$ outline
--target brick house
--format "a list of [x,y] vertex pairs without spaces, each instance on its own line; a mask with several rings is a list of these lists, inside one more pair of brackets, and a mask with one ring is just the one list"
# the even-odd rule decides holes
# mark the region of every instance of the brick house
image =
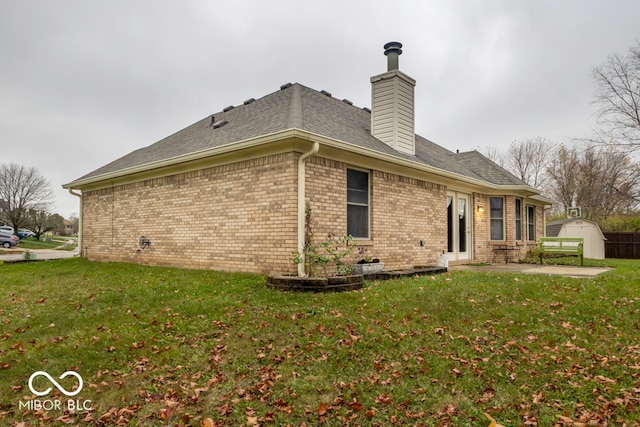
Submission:
[[534,248],[536,238],[544,234],[544,209],[551,203],[540,193],[476,151],[454,153],[414,133],[414,80],[397,69],[401,44],[393,42],[385,45],[389,71],[371,78],[372,108],[359,108],[324,91],[317,91],[296,83],[283,85],[274,93],[227,108],[149,146],[130,153],[64,186],[81,199],[81,249],[87,259],[262,273],[285,272],[305,274],[292,260],[292,253],[304,244],[305,204],[311,205],[317,236],[350,234],[369,255],[382,260],[388,269],[434,264],[444,252],[451,263],[491,262],[508,254],[514,260]]

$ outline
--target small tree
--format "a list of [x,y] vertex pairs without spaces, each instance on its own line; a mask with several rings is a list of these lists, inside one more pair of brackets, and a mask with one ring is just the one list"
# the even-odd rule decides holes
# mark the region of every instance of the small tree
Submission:
[[0,169],[0,218],[13,226],[15,233],[26,224],[29,210],[38,210],[43,211],[48,210],[52,193],[49,182],[33,167],[29,168],[15,164],[1,164]]
[[321,274],[327,276],[331,267],[335,269],[336,274],[341,275],[350,274],[351,268],[345,261],[353,251],[355,245],[351,236],[343,236],[339,237],[333,234],[329,234],[326,240],[320,242],[316,242],[315,237],[315,232],[312,217],[312,210],[310,204],[307,203],[305,209],[305,240],[302,254],[298,251],[293,252],[293,261],[297,264],[304,263],[305,274],[311,277],[315,277]]
[[72,234],[76,234],[79,232],[79,228],[80,220],[79,215],[76,213],[72,213],[69,219],[73,224]]
[[35,234],[35,237],[38,241],[42,235],[50,231],[61,233],[64,231],[64,218],[58,214],[51,214],[45,211],[41,211],[33,209],[29,211],[28,220],[28,225]]
[[28,227],[35,233],[35,237],[38,241],[41,235],[51,230],[49,219],[50,215],[45,211],[31,209],[28,213]]

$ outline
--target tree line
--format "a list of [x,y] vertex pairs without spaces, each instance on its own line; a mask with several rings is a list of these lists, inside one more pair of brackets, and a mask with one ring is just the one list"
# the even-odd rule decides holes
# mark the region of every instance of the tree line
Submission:
[[640,231],[640,164],[637,159],[640,148],[640,41],[624,55],[613,54],[601,65],[592,69],[592,78],[596,88],[593,102],[597,109],[598,127],[593,138],[573,140],[566,144],[557,144],[543,137],[525,138],[513,141],[505,150],[491,148],[484,151],[485,155],[530,185],[543,191],[555,203],[549,214],[551,220],[563,217],[569,207],[580,207],[583,217],[598,222],[605,231]]
[[12,164],[0,164],[0,223],[13,227],[14,233],[18,233],[19,229],[28,229],[35,233],[37,240],[43,234],[50,231],[64,233],[66,229],[64,219],[61,215],[51,212],[53,193],[49,181],[45,179],[35,167],[27,167],[12,163]]

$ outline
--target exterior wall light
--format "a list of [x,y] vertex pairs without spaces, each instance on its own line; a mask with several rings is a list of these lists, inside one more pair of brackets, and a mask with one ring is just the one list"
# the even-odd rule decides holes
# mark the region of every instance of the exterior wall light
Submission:
[[479,212],[477,213],[482,213],[484,212],[484,208],[482,206],[478,206],[477,211]]

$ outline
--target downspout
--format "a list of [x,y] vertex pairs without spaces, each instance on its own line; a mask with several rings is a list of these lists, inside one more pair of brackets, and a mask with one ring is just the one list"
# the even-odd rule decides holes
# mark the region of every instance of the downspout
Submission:
[[82,256],[82,241],[83,231],[82,233],[83,225],[83,198],[81,193],[75,193],[71,187],[68,190],[70,194],[79,198],[80,208],[79,214],[78,235],[78,255]]
[[311,156],[315,154],[319,151],[319,143],[315,141],[310,151],[303,153],[298,160],[298,177],[297,181],[298,185],[298,201],[297,205],[298,209],[298,223],[297,227],[298,253],[301,254],[302,262],[297,265],[297,272],[299,277],[305,277],[305,261],[304,256],[305,234],[305,214],[306,174],[306,160]]

